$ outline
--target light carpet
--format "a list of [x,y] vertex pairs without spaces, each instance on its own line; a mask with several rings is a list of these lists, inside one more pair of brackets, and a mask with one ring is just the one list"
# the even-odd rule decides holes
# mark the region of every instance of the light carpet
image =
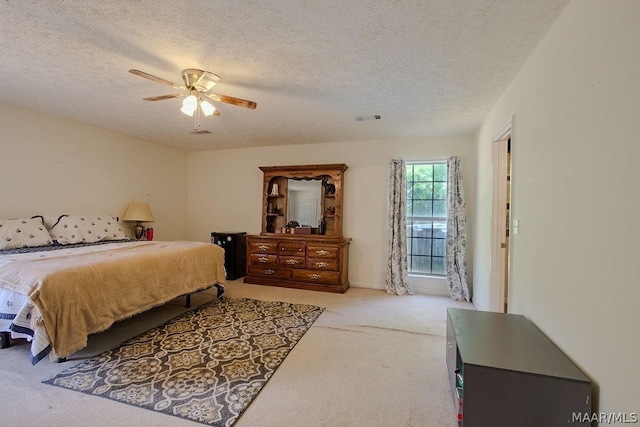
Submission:
[[285,358],[324,310],[313,305],[272,301],[268,302],[245,298],[220,298],[181,315],[125,342],[113,350],[107,351],[68,369],[44,381],[46,383],[117,401],[213,426],[231,426],[254,399]]

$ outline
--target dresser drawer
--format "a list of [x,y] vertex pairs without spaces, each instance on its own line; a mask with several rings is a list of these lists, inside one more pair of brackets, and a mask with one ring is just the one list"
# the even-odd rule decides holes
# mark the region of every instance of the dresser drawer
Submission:
[[277,246],[275,242],[251,242],[249,248],[250,253],[259,254],[257,253],[272,254],[277,254]]
[[339,270],[338,269],[338,261],[334,259],[307,258],[306,267],[308,269],[320,270],[335,271]]
[[335,238],[327,236],[301,235],[289,235],[274,233],[262,233],[264,234],[247,236],[247,268],[244,282],[264,285],[329,292],[344,292],[349,288],[348,275],[348,259],[349,239]]
[[292,242],[278,242],[278,248],[277,253],[280,255],[292,255],[305,257],[305,252],[306,244],[303,242],[294,241]]
[[282,255],[278,257],[278,265],[280,266],[296,268],[305,268],[305,258],[298,256],[288,256]]
[[292,272],[292,277],[294,281],[298,281],[314,283],[318,283],[330,285],[339,285],[339,273],[331,271],[294,269]]
[[276,279],[284,279],[289,280],[291,277],[291,270],[269,266],[260,267],[251,265],[248,269],[248,276],[263,278]]
[[320,258],[337,259],[338,257],[339,248],[335,246],[315,246],[309,245],[307,249],[307,256],[310,258]]
[[250,265],[265,266],[276,266],[278,258],[276,255],[258,254],[250,254]]

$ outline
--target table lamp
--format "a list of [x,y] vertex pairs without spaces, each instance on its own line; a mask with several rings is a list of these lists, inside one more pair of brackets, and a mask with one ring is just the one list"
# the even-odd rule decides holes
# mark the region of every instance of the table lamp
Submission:
[[142,237],[144,228],[141,222],[153,222],[154,220],[149,205],[145,202],[134,202],[130,203],[124,216],[123,221],[136,221],[134,228],[136,240],[140,240]]

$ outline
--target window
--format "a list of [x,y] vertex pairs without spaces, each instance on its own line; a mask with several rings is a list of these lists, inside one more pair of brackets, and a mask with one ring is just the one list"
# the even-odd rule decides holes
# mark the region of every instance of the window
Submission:
[[447,216],[447,162],[436,162],[407,163],[407,214],[406,218],[407,230],[408,272],[414,274],[441,276],[446,275],[446,264],[445,260],[446,250]]

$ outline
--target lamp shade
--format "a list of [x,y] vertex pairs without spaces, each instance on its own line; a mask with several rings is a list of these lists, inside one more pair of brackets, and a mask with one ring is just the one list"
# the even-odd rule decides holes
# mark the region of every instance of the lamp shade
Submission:
[[200,106],[205,116],[212,116],[215,111],[216,110],[214,106],[205,100],[201,101]]
[[188,95],[183,102],[183,107],[182,105],[181,111],[185,114],[189,116],[193,116],[194,113],[197,108],[198,104],[198,100],[196,96],[194,95]]
[[149,205],[145,202],[134,202],[130,203],[124,216],[122,221],[137,221],[150,222],[154,221]]

